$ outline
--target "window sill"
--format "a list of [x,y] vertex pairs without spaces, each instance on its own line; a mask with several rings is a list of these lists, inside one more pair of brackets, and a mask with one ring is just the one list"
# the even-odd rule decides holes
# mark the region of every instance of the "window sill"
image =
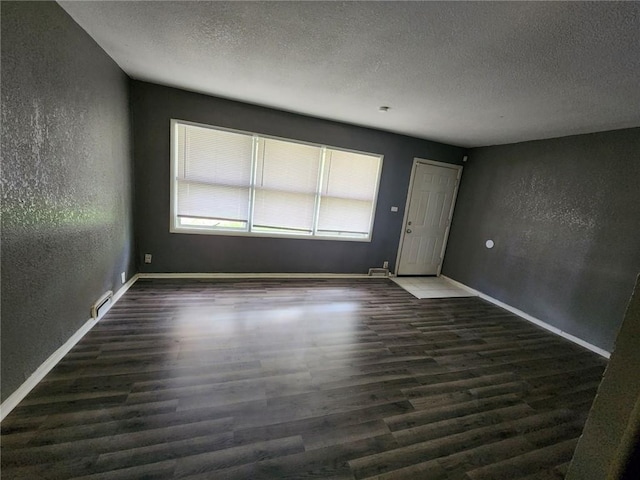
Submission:
[[179,234],[215,235],[220,236],[245,237],[284,239],[313,240],[336,241],[371,243],[371,236],[367,237],[322,236],[316,235],[279,234],[256,232],[250,232],[234,231],[230,230],[226,231],[201,228],[173,227],[170,228],[170,233]]

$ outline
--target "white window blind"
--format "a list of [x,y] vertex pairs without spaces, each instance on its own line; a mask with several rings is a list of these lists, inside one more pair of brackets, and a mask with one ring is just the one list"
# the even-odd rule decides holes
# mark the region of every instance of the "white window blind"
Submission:
[[272,139],[261,139],[258,144],[255,200],[253,225],[256,230],[289,230],[293,233],[312,234],[316,197],[320,168],[322,149],[318,147]]
[[379,157],[331,149],[327,149],[325,163],[325,176],[321,190],[321,198],[317,232],[329,235],[368,235],[375,199],[379,166]]
[[172,197],[172,231],[195,233],[218,233],[272,236],[281,235],[368,240],[371,235],[382,157],[377,155],[344,151],[339,149],[192,124],[173,120],[172,125],[173,166]]
[[224,225],[228,227],[244,228],[248,221],[248,206],[250,198],[253,138],[247,135],[203,128],[195,126],[178,124],[177,156],[178,160],[177,191],[177,214],[179,218],[204,219],[212,225]]

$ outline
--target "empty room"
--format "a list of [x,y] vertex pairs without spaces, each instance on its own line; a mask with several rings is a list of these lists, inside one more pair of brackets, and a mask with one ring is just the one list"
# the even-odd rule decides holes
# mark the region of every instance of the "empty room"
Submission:
[[0,475],[2,479],[277,479],[576,480],[637,479],[640,463],[640,2],[43,1],[1,1],[1,336]]

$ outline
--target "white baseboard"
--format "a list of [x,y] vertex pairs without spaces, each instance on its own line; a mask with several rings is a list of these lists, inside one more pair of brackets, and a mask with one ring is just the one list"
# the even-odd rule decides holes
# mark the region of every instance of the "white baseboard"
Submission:
[[364,278],[379,279],[388,277],[380,277],[370,276],[366,274],[347,274],[325,273],[139,273],[137,278],[164,279],[242,279],[244,278],[251,279],[269,278],[278,279],[288,278],[295,279],[329,279]]
[[[91,318],[86,322],[59,348],[44,361],[27,380],[0,405],[0,421],[2,421],[27,395],[83,337],[89,331],[95,326],[104,315],[98,318]],[[125,283],[114,295],[108,309],[103,313],[106,313],[138,279],[137,273]]]
[[557,328],[518,309],[498,300],[457,281],[443,275],[441,275],[442,278],[459,287],[477,295],[481,298],[490,302],[520,317],[545,329],[594,352],[606,358],[610,358],[611,353]]

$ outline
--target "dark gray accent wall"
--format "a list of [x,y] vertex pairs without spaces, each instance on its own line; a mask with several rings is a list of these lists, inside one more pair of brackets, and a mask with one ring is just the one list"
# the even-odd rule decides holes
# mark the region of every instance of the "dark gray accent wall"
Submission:
[[41,364],[90,318],[90,306],[107,290],[116,290],[121,287],[120,272],[125,271],[128,277],[134,274],[132,211],[132,148],[127,76],[55,2],[3,2],[1,6],[2,97],[2,162],[1,339],[2,401],[17,389]]
[[[636,128],[500,146],[472,149],[464,170],[443,269],[444,274],[605,350],[611,351],[629,297],[640,269],[640,129]],[[487,249],[484,245],[487,238],[495,241],[495,248]]]
[[617,338],[615,347],[596,396],[566,476],[567,480],[597,479],[628,480],[640,478],[638,451],[640,447],[640,351],[637,344],[640,337],[640,277],[638,277],[634,292],[627,309]]
[[[132,103],[134,118],[136,197],[136,236],[138,248],[138,265],[141,272],[288,272],[366,273],[369,267],[381,267],[385,259],[394,267],[413,157],[419,157],[451,163],[460,163],[465,149],[355,126],[313,118],[142,82],[134,81],[132,87]],[[170,122],[172,118],[375,153],[384,155],[383,167],[373,233],[371,242],[366,242],[225,236],[170,233]],[[145,253],[153,254],[153,264],[143,264],[140,257]],[[372,115],[378,115],[375,103],[372,99]],[[390,212],[391,205],[400,207],[397,213]]]

